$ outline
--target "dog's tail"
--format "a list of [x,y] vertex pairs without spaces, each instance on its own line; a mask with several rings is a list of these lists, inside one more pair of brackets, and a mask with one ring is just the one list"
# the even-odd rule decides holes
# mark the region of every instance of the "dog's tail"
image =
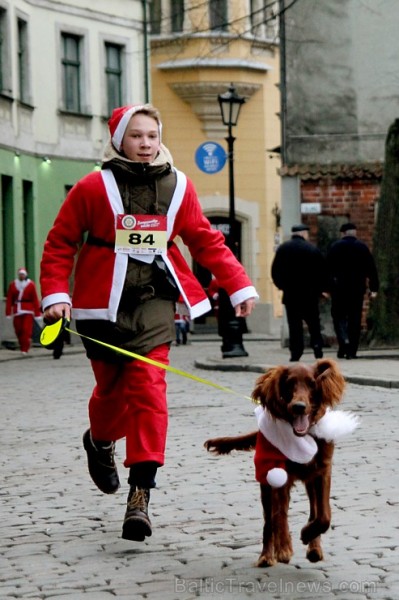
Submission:
[[232,450],[249,451],[254,450],[255,448],[257,436],[257,431],[245,435],[234,437],[221,437],[207,440],[204,444],[204,446],[208,451],[218,455],[229,454]]

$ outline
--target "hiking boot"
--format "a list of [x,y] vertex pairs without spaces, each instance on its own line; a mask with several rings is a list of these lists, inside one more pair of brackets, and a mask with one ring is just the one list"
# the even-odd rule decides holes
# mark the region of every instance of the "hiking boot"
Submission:
[[127,506],[122,531],[122,538],[133,541],[144,541],[145,537],[148,537],[152,535],[152,531],[151,522],[148,515],[148,507],[150,496],[150,490],[148,489],[136,488],[132,486],[129,493],[127,501]]
[[114,459],[115,442],[94,442],[92,439],[90,429],[83,434],[83,445],[87,453],[88,465],[88,469],[91,477],[96,486],[104,493],[109,494],[115,493],[120,486],[120,483]]

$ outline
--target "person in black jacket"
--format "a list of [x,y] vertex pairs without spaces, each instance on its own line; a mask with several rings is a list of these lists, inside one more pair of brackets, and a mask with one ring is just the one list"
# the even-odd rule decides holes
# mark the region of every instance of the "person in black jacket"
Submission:
[[271,273],[273,282],[283,293],[283,301],[286,311],[289,333],[289,347],[291,354],[290,361],[299,361],[304,351],[303,320],[307,324],[310,336],[310,343],[316,358],[323,358],[323,343],[320,324],[319,301],[321,295],[327,295],[328,285],[327,268],[325,259],[320,251],[308,241],[309,233],[309,227],[302,224],[292,227],[291,231],[292,235],[291,239],[283,243],[278,247],[272,264]]
[[357,239],[356,225],[352,223],[345,223],[340,227],[341,239],[333,243],[327,255],[327,262],[331,278],[331,313],[338,344],[337,358],[356,358],[361,332],[361,322],[364,296],[368,284],[371,298],[376,297],[379,287],[379,279],[375,263],[372,255],[366,244]]

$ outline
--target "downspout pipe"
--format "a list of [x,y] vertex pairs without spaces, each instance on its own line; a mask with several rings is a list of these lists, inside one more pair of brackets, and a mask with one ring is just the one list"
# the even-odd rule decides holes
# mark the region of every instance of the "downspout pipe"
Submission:
[[150,101],[149,78],[149,50],[148,43],[149,45],[148,32],[148,23],[147,10],[148,4],[147,0],[142,0],[143,16],[143,34],[144,56],[144,87],[145,103],[148,103]]

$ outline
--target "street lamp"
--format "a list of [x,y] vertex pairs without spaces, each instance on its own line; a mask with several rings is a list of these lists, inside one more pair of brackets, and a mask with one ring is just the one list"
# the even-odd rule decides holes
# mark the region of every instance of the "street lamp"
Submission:
[[[228,134],[226,139],[228,146],[229,181],[229,232],[227,240],[227,244],[238,259],[238,241],[236,233],[235,212],[234,167],[234,144],[235,138],[232,134],[232,127],[237,125],[239,115],[241,107],[245,102],[245,98],[238,95],[233,84],[231,84],[227,92],[218,95],[218,100],[220,108],[223,124],[228,127]],[[243,345],[242,334],[247,331],[246,326],[245,319],[241,317],[237,318],[227,293],[224,289],[219,289],[219,307],[218,330],[223,341],[221,350],[223,358],[249,356]]]
[[228,127],[228,134],[226,139],[228,146],[229,182],[229,232],[228,245],[237,257],[238,253],[238,241],[236,238],[235,215],[235,200],[234,177],[234,142],[236,138],[232,134],[232,127],[237,125],[239,115],[241,107],[245,102],[245,98],[238,95],[233,84],[231,84],[227,92],[218,95],[218,100],[220,108],[223,124]]

